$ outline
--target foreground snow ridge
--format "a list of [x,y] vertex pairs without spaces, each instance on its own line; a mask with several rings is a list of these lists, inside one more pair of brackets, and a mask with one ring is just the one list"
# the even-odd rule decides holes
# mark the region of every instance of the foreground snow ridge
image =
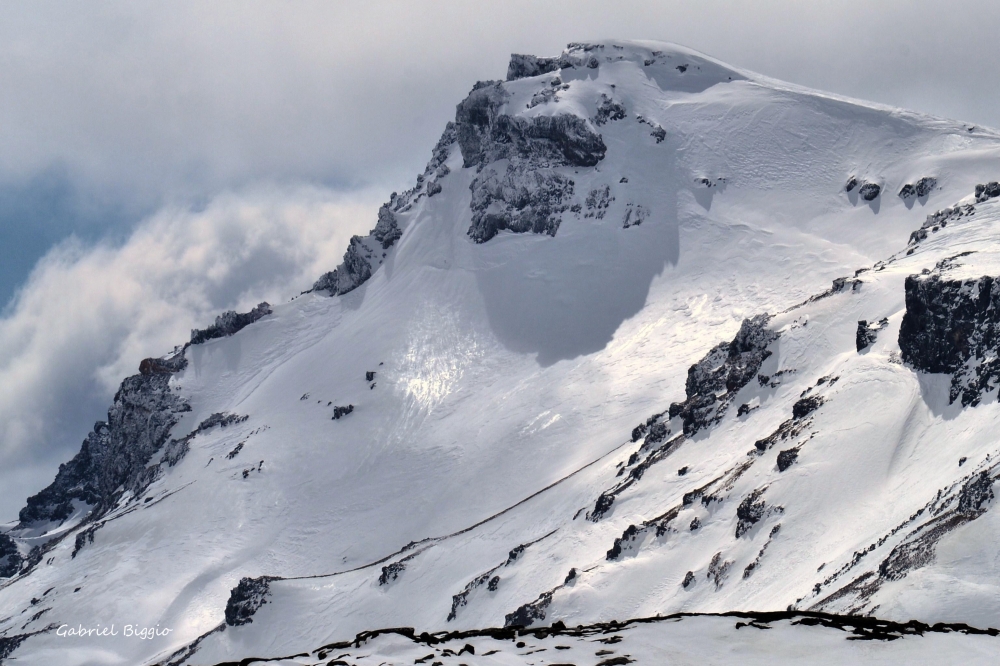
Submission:
[[[994,651],[999,630],[982,630],[959,624],[894,623],[863,616],[840,616],[818,612],[776,612],[765,613],[732,612],[713,614],[684,613],[573,627],[558,622],[549,627],[533,629],[491,629],[417,634],[411,627],[363,632],[350,641],[327,644],[306,654],[284,657],[255,659],[251,662],[279,666],[318,666],[376,662],[387,666],[417,664],[457,665],[462,663],[547,665],[590,664],[617,666],[633,663],[716,663],[720,659],[750,664],[772,664],[778,661],[841,664],[877,660],[881,663],[943,663],[985,659]],[[243,662],[223,662],[216,666],[235,666]]]
[[[1000,363],[1000,136],[991,130],[832,96],[739,70],[687,49],[664,43],[608,41],[571,45],[559,57],[512,56],[505,81],[478,81],[460,104],[414,186],[383,205],[369,235],[352,238],[342,261],[290,302],[223,314],[165,357],[146,359],[50,486],[28,499],[18,522],[0,529],[0,658],[23,664],[215,664],[253,659],[286,663],[578,663],[684,662],[878,661],[993,660],[1000,623],[1000,522],[994,486],[1000,474]],[[59,636],[60,625],[153,627],[148,641]]]

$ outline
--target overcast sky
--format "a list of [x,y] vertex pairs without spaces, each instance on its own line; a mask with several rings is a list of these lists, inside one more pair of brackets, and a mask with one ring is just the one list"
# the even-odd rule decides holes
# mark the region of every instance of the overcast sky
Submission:
[[[1000,128],[1000,46],[991,2],[667,2],[372,2],[51,2],[0,3],[0,304],[8,303],[0,315],[0,522],[13,518],[27,493],[41,489],[105,410],[118,382],[145,356],[163,353],[220,310],[293,295],[335,262],[350,235],[371,228],[378,201],[411,184],[455,107],[477,79],[503,78],[510,52],[556,55],[569,42],[612,37],[674,41],[738,66],[799,84]],[[189,261],[193,247],[205,261]]]

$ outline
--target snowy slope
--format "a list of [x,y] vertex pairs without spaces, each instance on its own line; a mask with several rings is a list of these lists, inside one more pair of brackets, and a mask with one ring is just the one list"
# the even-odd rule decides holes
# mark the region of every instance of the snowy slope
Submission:
[[[25,561],[20,574],[0,584],[0,632],[20,663],[200,663],[305,651],[383,626],[411,626],[430,631],[563,621],[570,625],[688,611],[808,609],[999,626],[994,515],[991,511],[997,392],[987,390],[978,405],[949,402],[950,375],[923,371],[919,350],[905,359],[898,332],[908,307],[906,277],[923,272],[951,281],[1000,273],[995,251],[1000,200],[974,201],[975,186],[996,178],[1000,137],[992,131],[817,93],[741,71],[676,46],[641,41],[572,46],[559,58],[513,57],[508,82],[479,84],[462,104],[415,188],[386,203],[371,236],[353,240],[343,263],[306,294],[266,309],[247,326],[222,320],[216,332],[145,368],[92,439],[94,455],[8,532]],[[170,628],[151,640],[57,637],[60,624]],[[929,214],[961,202],[969,208],[911,242]],[[723,347],[756,315],[749,346],[734,357]],[[858,320],[873,321],[874,344],[857,350]],[[708,354],[705,377],[688,383],[688,368]],[[934,268],[964,250],[974,253]]]

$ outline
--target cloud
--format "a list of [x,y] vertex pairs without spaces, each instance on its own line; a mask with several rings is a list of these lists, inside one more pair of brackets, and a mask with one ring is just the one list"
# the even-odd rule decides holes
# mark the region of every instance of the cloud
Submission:
[[262,300],[280,304],[309,286],[322,273],[338,265],[352,233],[366,233],[373,226],[381,196],[371,190],[344,195],[317,187],[258,187],[251,190],[218,195],[201,210],[166,208],[142,222],[123,243],[87,245],[73,238],[55,247],[40,261],[17,296],[0,317],[0,521],[14,518],[25,497],[50,483],[58,463],[73,455],[95,420],[104,418],[113,395],[123,377],[135,373],[141,358],[163,354],[189,338],[191,328],[207,326],[225,309],[247,310]]

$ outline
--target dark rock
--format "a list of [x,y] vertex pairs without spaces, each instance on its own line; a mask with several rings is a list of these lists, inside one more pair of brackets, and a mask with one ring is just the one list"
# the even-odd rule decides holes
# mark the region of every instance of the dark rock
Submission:
[[682,476],[686,475],[689,469],[687,466],[684,466],[679,469],[678,470],[678,476]]
[[823,398],[819,396],[811,396],[799,399],[793,406],[793,419],[801,419],[819,408],[824,402]]
[[722,561],[722,552],[718,552],[713,557],[709,565],[706,577],[714,582],[716,589],[720,589],[728,575],[729,569],[733,566],[733,561]]
[[585,200],[585,205],[588,212],[584,216],[588,218],[595,217],[598,219],[603,219],[610,204],[615,198],[611,195],[609,185],[604,187],[591,190]]
[[239,626],[252,623],[252,617],[261,606],[267,603],[270,582],[276,579],[266,576],[256,578],[243,577],[238,585],[232,590],[225,609],[225,621],[228,626]]
[[859,181],[856,177],[852,176],[848,180],[845,186],[845,191],[850,192],[854,190],[859,185]]
[[777,457],[777,465],[780,473],[781,472],[785,471],[797,461],[799,450],[796,448],[780,451]]
[[522,606],[513,612],[505,616],[504,627],[530,627],[534,622],[544,620],[546,616],[546,610],[551,603],[552,599],[553,593],[550,591],[541,594],[535,601]]
[[509,565],[516,561],[521,555],[525,550],[527,546],[523,544],[516,547],[509,552],[507,562],[504,564]]
[[590,129],[586,120],[571,114],[526,118],[508,115],[501,112],[509,96],[501,82],[484,82],[477,85],[457,107],[456,116],[457,138],[463,157],[465,167],[481,167],[502,159],[527,160],[539,165],[590,167],[596,165],[605,156],[606,148],[601,137]]
[[933,177],[923,177],[917,181],[915,188],[916,194],[919,197],[927,197],[937,184],[937,179]]
[[125,379],[115,396],[106,421],[97,422],[83,443],[79,453],[68,462],[61,465],[52,484],[27,500],[26,505],[18,514],[22,526],[45,521],[64,521],[74,512],[74,501],[91,507],[90,520],[111,509],[125,492],[137,497],[159,474],[159,465],[149,465],[155,453],[161,450],[167,442],[170,429],[176,424],[180,414],[190,410],[190,406],[170,389],[169,382],[171,375],[162,369],[183,368],[186,363],[175,357],[145,364],[148,374],[138,374]]
[[367,371],[366,374],[366,381],[370,382],[373,381],[376,375],[376,371]]
[[334,406],[334,412],[332,418],[334,420],[338,420],[343,417],[353,412],[354,408],[353,404],[350,404],[346,406]]
[[187,365],[187,361],[183,354],[178,355],[170,358],[147,358],[142,361],[139,366],[139,371],[141,375],[146,376],[157,374],[162,375],[174,374],[184,369]]
[[7,533],[0,533],[0,578],[9,578],[14,576],[20,571],[23,559],[15,541]]
[[398,561],[382,567],[381,573],[378,580],[380,586],[386,585],[393,581],[397,580],[400,574],[406,569],[406,565],[404,561]]
[[599,126],[603,125],[610,121],[617,121],[625,118],[627,114],[624,106],[603,93],[594,118],[595,124]]
[[764,314],[744,320],[735,338],[730,343],[721,343],[708,352],[698,363],[690,367],[686,383],[687,399],[682,403],[673,403],[669,410],[670,419],[680,415],[683,422],[684,433],[689,436],[701,429],[719,421],[737,392],[756,377],[762,363],[771,353],[766,349],[778,336],[767,328],[770,317]]
[[993,480],[984,469],[964,484],[959,494],[957,511],[968,516],[977,516],[984,512],[986,506],[995,498],[992,488]]
[[1000,361],[996,358],[1000,344],[1000,283],[992,276],[961,280],[946,280],[939,273],[946,270],[957,257],[944,261],[931,275],[910,275],[904,283],[906,310],[900,327],[899,342],[903,360],[914,368],[925,372],[952,374],[950,402],[960,397],[963,406],[978,405],[982,394],[996,387],[1000,380]]
[[502,175],[492,168],[485,169],[471,184],[472,196],[471,200],[472,222],[467,233],[474,242],[483,243],[491,239],[502,229],[518,233],[531,232],[555,236],[561,221],[561,214],[569,209],[569,204],[574,192],[574,182],[566,176],[550,170],[531,168],[523,164],[510,163]]
[[887,327],[888,323],[888,319],[884,318],[876,322],[869,323],[867,320],[859,320],[857,325],[856,338],[856,348],[859,353],[868,347],[876,341],[878,332]]
[[875,183],[865,182],[859,190],[859,194],[862,199],[866,201],[872,201],[880,195],[881,191],[881,186]]
[[563,584],[565,585],[570,583],[576,579],[578,574],[576,568],[571,568],[566,577]]
[[623,228],[627,229],[633,226],[638,226],[648,218],[649,213],[647,209],[641,205],[634,206],[630,203],[627,207],[623,221]]
[[692,585],[696,581],[696,577],[692,571],[688,571],[685,575],[684,580],[683,578],[682,586],[686,589]]
[[495,575],[488,581],[487,588],[490,592],[495,592],[498,588],[500,580],[500,577]]
[[621,537],[616,538],[612,548],[606,554],[606,559],[610,561],[616,560],[621,556],[624,547],[634,541],[638,534],[639,528],[633,524],[626,528]]
[[214,325],[202,330],[196,329],[192,330],[190,344],[200,344],[210,340],[230,336],[247,326],[272,313],[270,305],[263,301],[247,313],[238,313],[234,311],[228,311],[216,317]]
[[736,513],[738,521],[735,533],[737,539],[750,530],[756,524],[764,518],[775,513],[783,513],[785,508],[778,506],[769,506],[761,499],[766,488],[755,490],[745,497],[738,507]]
[[921,228],[911,233],[909,240],[909,244],[914,244],[926,239],[928,233],[928,229],[936,230],[947,226],[949,222],[964,217],[969,216],[975,213],[975,207],[967,204],[963,206],[961,205],[943,209],[927,216],[927,217]]
[[701,526],[701,522],[699,518],[695,517],[691,522],[689,526],[690,531],[694,531],[698,530]]
[[996,181],[992,181],[988,183],[975,185],[975,197],[977,204],[988,200],[992,198],[1000,197],[1000,184]]
[[911,198],[916,195],[916,189],[914,185],[908,183],[903,185],[898,194],[899,197],[905,200]]

